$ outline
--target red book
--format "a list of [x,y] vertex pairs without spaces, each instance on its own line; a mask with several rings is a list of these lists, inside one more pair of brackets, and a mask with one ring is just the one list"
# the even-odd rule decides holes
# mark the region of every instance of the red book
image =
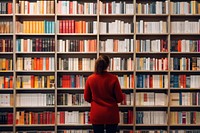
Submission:
[[75,33],[75,20],[72,20],[71,25],[71,33]]
[[62,20],[62,25],[63,29],[62,27],[62,33],[66,33],[66,20]]
[[8,14],[12,14],[12,3],[10,1],[8,4]]
[[68,20],[68,33],[72,33],[72,20]]
[[[186,112],[183,111],[182,114],[182,124],[186,124]],[[180,117],[180,119],[181,119],[181,118]]]
[[66,24],[65,33],[69,33],[69,20],[65,20],[65,24],[66,22],[65,26]]
[[55,124],[55,112],[51,112],[51,122],[50,120],[51,124]]
[[65,113],[66,112],[62,111],[60,113],[60,124],[65,124]]
[[63,20],[59,20],[59,33],[63,33]]

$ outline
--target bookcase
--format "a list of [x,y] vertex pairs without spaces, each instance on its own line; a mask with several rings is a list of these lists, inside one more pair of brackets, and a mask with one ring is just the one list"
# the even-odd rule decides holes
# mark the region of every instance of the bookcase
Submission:
[[200,132],[200,83],[200,39],[200,0],[194,0],[108,0],[37,0],[2,0],[0,3],[0,133],[31,133],[35,132],[44,133],[75,133],[88,133],[92,132],[92,126],[90,123],[90,104],[84,101],[83,95],[85,82],[88,76],[93,73],[95,60],[99,55],[104,54],[109,55],[111,59],[110,72],[114,74],[118,77],[123,93],[124,101],[119,104],[120,114],[119,133],[159,133],[180,133],[185,132],[196,133]]

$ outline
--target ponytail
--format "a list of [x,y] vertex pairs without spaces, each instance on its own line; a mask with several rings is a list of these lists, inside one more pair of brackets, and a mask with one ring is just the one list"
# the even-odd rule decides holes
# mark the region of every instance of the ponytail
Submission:
[[103,74],[103,73],[108,67],[110,63],[110,60],[108,56],[104,55],[100,55],[98,59],[96,60],[95,65],[95,73],[102,74]]

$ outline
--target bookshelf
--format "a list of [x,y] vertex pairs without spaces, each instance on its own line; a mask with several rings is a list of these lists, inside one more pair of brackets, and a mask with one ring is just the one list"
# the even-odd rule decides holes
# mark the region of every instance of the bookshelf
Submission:
[[63,133],[67,130],[70,132],[92,132],[92,127],[89,121],[89,115],[90,105],[83,100],[83,94],[85,82],[87,78],[93,71],[94,61],[99,55],[104,54],[111,56],[110,72],[117,75],[119,80],[126,100],[119,104],[120,114],[119,133],[134,132],[138,133],[149,132],[173,133],[178,132],[200,132],[199,112],[200,98],[200,87],[199,83],[200,75],[200,43],[199,39],[200,31],[200,0],[152,0],[148,1],[144,0],[98,0],[94,1],[90,0],[79,1],[53,0],[2,0],[0,3],[0,132],[12,133],[13,132],[19,133],[24,132],[36,131],[48,133],[52,132]]

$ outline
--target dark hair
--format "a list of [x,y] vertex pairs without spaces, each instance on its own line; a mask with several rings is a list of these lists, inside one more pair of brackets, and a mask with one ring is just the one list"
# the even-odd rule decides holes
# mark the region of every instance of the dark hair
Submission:
[[110,63],[110,58],[108,56],[104,55],[100,55],[98,59],[96,60],[95,65],[95,73],[102,74],[108,67]]

